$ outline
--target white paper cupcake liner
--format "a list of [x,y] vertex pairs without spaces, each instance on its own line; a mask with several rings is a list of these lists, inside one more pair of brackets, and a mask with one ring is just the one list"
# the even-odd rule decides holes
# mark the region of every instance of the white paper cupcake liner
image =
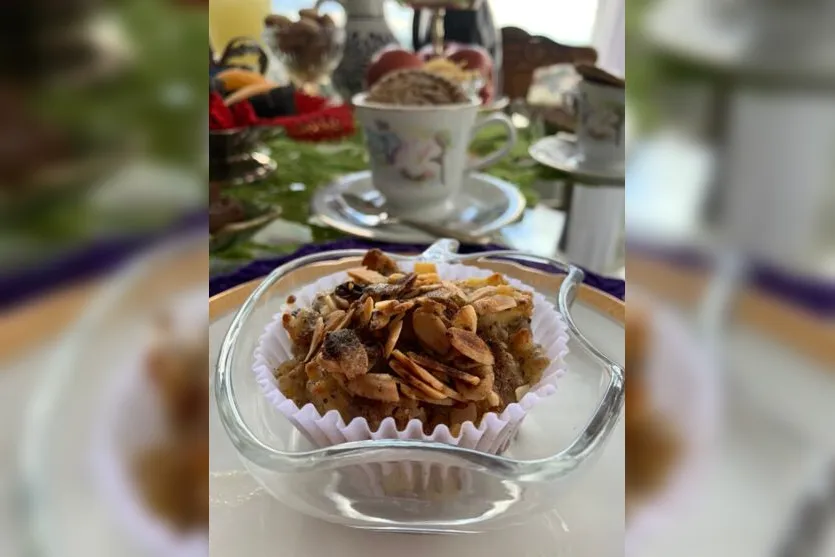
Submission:
[[[185,534],[177,531],[147,507],[132,473],[132,467],[138,453],[166,438],[167,430],[160,398],[148,376],[144,361],[152,343],[149,337],[146,342],[137,342],[137,352],[125,355],[126,364],[114,364],[115,374],[111,385],[106,386],[106,396],[103,401],[99,425],[94,433],[92,457],[92,469],[99,492],[119,525],[130,536],[153,555],[161,557],[209,557],[208,535],[204,532]],[[205,290],[200,291],[193,296],[187,297],[180,306],[175,307],[171,316],[175,327],[185,326],[193,329],[207,326],[207,308],[205,300]]]
[[[365,418],[356,418],[346,424],[339,413],[333,409],[322,416],[311,403],[300,408],[280,392],[273,372],[283,363],[292,359],[292,342],[280,322],[287,305],[276,313],[260,338],[254,357],[253,371],[260,386],[272,405],[282,414],[315,446],[320,448],[353,441],[391,439],[432,441],[495,454],[503,452],[513,439],[527,413],[539,400],[556,392],[556,381],[565,371],[568,337],[567,326],[553,305],[540,294],[534,291],[534,309],[531,326],[534,340],[542,346],[551,362],[538,383],[518,402],[511,403],[501,414],[486,413],[477,428],[472,422],[463,423],[458,437],[453,436],[446,425],[440,425],[429,435],[425,434],[419,420],[411,420],[403,430],[398,430],[393,418],[385,418],[377,431],[372,432]],[[345,271],[322,278],[294,293],[296,300],[292,307],[309,307],[318,293],[331,290],[349,279]],[[469,278],[485,278],[491,275],[491,271],[458,264],[437,264],[438,274],[445,280],[459,280]],[[520,281],[508,277],[508,282],[514,287],[532,290]],[[401,268],[408,271],[414,267],[412,263],[400,262]]]

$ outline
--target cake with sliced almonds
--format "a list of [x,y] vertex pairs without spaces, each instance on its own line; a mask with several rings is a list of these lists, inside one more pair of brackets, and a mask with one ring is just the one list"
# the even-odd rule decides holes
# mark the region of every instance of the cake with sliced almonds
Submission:
[[332,290],[318,294],[309,307],[289,308],[282,317],[282,324],[293,344],[294,357],[274,370],[280,391],[300,408],[310,402],[321,415],[336,409],[346,423],[355,418],[364,417],[374,432],[386,417],[393,417],[399,429],[404,428],[412,418],[421,421],[427,434],[443,423],[455,436],[464,422],[478,423],[487,412],[501,413],[509,404],[519,401],[541,378],[551,361],[534,341],[530,325],[534,306],[532,292],[512,286],[500,275],[454,281],[443,278],[433,263],[416,263],[411,273],[400,269],[397,263],[377,249],[367,252],[360,267],[348,270],[349,279]]

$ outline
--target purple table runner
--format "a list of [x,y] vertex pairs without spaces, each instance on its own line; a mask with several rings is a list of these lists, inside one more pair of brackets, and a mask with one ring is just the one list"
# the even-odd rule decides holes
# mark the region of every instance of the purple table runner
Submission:
[[[292,254],[285,256],[254,261],[231,273],[213,277],[210,281],[210,297],[239,285],[265,276],[277,267],[297,258],[321,252],[345,249],[369,249],[375,247],[385,251],[399,253],[412,253],[424,251],[427,245],[391,244],[379,243],[356,239],[346,239],[315,245],[306,245]],[[586,271],[585,283],[623,301],[625,293],[625,284],[623,280],[608,278]],[[459,252],[465,254],[469,254],[501,249],[508,249],[498,245],[482,246],[472,246],[462,245]],[[531,263],[526,265],[546,270],[547,266]]]

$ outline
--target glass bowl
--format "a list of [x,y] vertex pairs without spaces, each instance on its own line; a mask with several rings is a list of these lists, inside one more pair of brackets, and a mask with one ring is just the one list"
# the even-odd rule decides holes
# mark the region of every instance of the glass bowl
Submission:
[[565,401],[565,397],[545,398],[528,414],[517,438],[503,455],[496,455],[435,443],[416,441],[362,441],[315,449],[263,395],[252,371],[254,350],[263,331],[293,291],[321,277],[359,265],[365,250],[342,250],[309,255],[276,268],[247,299],[235,315],[221,345],[213,387],[222,424],[248,471],[272,496],[301,513],[336,523],[364,529],[422,533],[454,533],[479,532],[519,523],[532,514],[558,505],[560,494],[601,451],[619,420],[624,400],[624,370],[577,329],[571,308],[583,280],[583,271],[558,261],[509,250],[459,256],[455,240],[440,240],[417,258],[390,254],[393,259],[459,263],[484,268],[523,280],[528,286],[553,299],[570,330],[568,377],[574,368],[570,360],[584,359],[580,380],[594,393],[581,404],[579,396],[570,413],[549,399]]

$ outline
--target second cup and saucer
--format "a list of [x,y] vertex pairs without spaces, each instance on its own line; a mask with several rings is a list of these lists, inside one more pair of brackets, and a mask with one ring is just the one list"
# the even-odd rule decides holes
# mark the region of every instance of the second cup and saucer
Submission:
[[577,67],[582,78],[577,87],[570,95],[578,117],[576,134],[562,132],[539,140],[530,147],[529,153],[534,160],[541,164],[569,174],[578,179],[606,183],[623,182],[625,175],[625,86],[623,80],[594,67]]
[[[354,235],[384,241],[406,243],[425,243],[444,233],[426,230],[434,225],[479,238],[488,237],[520,218],[525,208],[525,198],[515,185],[479,172],[509,154],[517,139],[516,130],[508,117],[502,113],[480,114],[481,103],[476,99],[452,104],[407,106],[374,102],[363,92],[352,99],[356,115],[363,129],[370,158],[370,170],[346,176],[317,192],[312,202],[312,210],[325,224]],[[502,125],[509,135],[504,145],[485,157],[472,160],[467,150],[475,132],[488,125]],[[378,214],[389,215],[381,224]]]

